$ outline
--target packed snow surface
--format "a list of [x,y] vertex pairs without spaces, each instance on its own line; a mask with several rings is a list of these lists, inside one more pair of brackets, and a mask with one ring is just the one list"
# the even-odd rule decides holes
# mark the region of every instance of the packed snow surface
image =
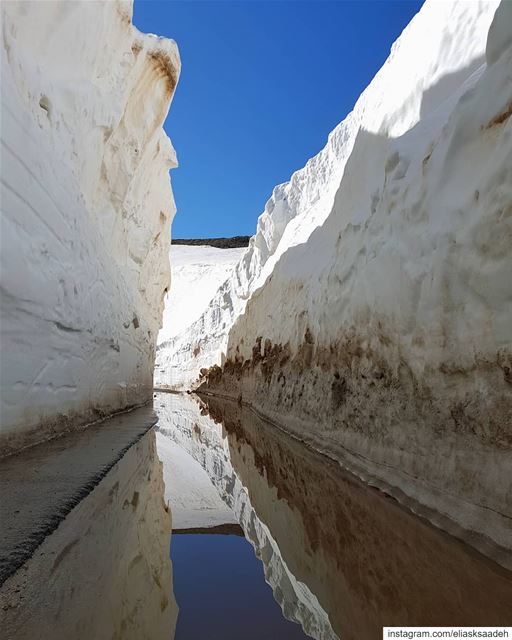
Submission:
[[62,0],[54,2],[2,2],[2,119],[1,334],[1,449],[5,452],[120,409],[147,401],[151,396],[155,345],[169,279],[168,251],[170,223],[175,211],[167,170],[176,165],[176,154],[162,127],[179,76],[180,62],[175,42],[142,34],[131,24],[132,2],[67,2]]

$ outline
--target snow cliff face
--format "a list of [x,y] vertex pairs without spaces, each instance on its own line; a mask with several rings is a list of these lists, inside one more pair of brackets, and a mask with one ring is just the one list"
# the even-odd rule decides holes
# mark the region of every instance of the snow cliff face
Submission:
[[[172,379],[174,388],[186,389],[194,386],[200,370],[222,362],[227,350],[227,335],[236,318],[244,311],[247,301],[272,273],[277,262],[288,249],[307,241],[313,231],[324,222],[333,209],[334,200],[360,131],[376,135],[381,139],[400,136],[411,129],[460,91],[464,83],[484,62],[487,31],[498,2],[432,2],[428,1],[393,46],[389,58],[359,99],[351,113],[330,133],[326,146],[286,183],[276,186],[259,219],[255,236],[228,281],[218,290],[209,307],[198,320],[177,335],[165,348],[165,375]],[[371,167],[381,169],[376,158]]]
[[231,275],[235,266],[246,249],[242,248],[223,249],[207,246],[172,245],[169,258],[172,266],[171,289],[166,295],[162,326],[158,336],[154,378],[156,387],[181,388],[182,377],[173,360],[176,342],[181,338],[176,338],[207,311],[209,304],[216,294],[218,289]]
[[177,164],[174,150],[162,127],[178,79],[180,64],[175,42],[141,34],[131,24],[131,2],[118,0],[111,2],[10,2],[2,4],[2,195],[1,260],[2,285],[1,358],[1,446],[3,453],[71,426],[150,399],[155,343],[161,320],[164,292],[169,283],[168,260],[170,223],[175,211],[167,170]]
[[[510,547],[512,502],[509,479],[512,473],[512,280],[510,276],[512,236],[512,25],[510,3],[501,4],[492,23],[496,3],[427,3],[393,47],[392,54],[345,122],[330,136],[330,144],[342,134],[344,159],[337,158],[338,173],[329,173],[335,186],[325,219],[300,246],[289,243],[262,286],[253,293],[231,330],[223,369],[213,368],[206,382],[210,390],[241,398],[372,482],[396,489],[395,494],[437,510],[441,526],[473,530],[479,547]],[[313,175],[306,181],[309,164],[299,177],[304,180],[303,195],[317,182]],[[323,177],[328,167],[323,164],[314,171]],[[302,210],[299,225],[309,215]]]

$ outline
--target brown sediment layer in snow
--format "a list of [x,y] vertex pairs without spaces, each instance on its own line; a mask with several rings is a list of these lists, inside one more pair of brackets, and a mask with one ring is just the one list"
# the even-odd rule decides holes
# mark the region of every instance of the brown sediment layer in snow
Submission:
[[230,356],[223,365],[201,370],[201,391],[228,396],[253,406],[259,413],[337,459],[363,477],[371,478],[378,484],[395,488],[414,501],[438,512],[440,522],[449,519],[466,531],[478,548],[497,547],[510,548],[512,537],[512,499],[509,479],[512,475],[512,404],[510,400],[510,353],[499,352],[494,360],[476,357],[474,366],[466,369],[445,362],[436,370],[425,367],[421,376],[408,364],[392,334],[381,328],[373,337],[354,330],[333,344],[322,345],[307,328],[302,343],[295,348],[258,337],[252,349],[252,358],[244,360],[233,346],[227,350]]

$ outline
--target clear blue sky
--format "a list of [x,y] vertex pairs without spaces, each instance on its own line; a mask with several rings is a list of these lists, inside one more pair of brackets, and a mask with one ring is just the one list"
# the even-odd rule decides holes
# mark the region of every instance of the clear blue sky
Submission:
[[178,44],[182,61],[181,76],[165,127],[177,151],[180,167],[170,173],[178,211],[173,223],[172,233],[174,238],[252,235],[259,215],[274,186],[285,181],[325,144],[328,134],[345,116],[387,57],[391,45],[422,5],[422,1],[405,0],[305,1],[263,0],[215,1],[175,0],[169,1],[135,0],[133,22],[140,30],[173,38]]

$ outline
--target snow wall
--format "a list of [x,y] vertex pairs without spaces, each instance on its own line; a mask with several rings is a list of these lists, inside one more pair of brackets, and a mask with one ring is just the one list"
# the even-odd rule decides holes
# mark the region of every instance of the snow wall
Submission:
[[175,42],[141,34],[132,24],[132,2],[61,2],[2,2],[2,87],[1,296],[1,418],[0,449],[2,454],[122,409],[143,403],[151,398],[155,344],[161,321],[164,295],[169,285],[168,257],[171,220],[175,211],[167,170],[177,164],[174,150],[162,127],[179,77],[180,63]]
[[[204,331],[198,344],[209,358],[196,357],[195,375],[210,360],[201,390],[238,399],[337,460],[369,482],[388,491],[413,509],[432,509],[430,520],[453,532],[471,531],[474,545],[484,551],[492,545],[494,558],[510,549],[512,500],[512,117],[512,4],[492,2],[427,2],[393,46],[390,57],[344,121],[332,132],[326,147],[285,185],[278,186],[259,221],[257,233],[232,282],[218,292],[222,301],[202,320]],[[217,317],[228,326],[219,339],[208,329]],[[183,360],[182,350],[176,349],[176,364]],[[184,375],[193,369],[189,354]]]

